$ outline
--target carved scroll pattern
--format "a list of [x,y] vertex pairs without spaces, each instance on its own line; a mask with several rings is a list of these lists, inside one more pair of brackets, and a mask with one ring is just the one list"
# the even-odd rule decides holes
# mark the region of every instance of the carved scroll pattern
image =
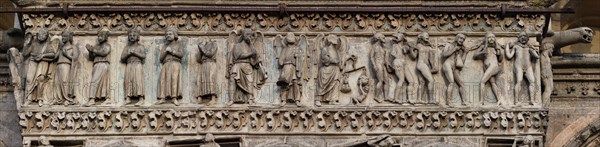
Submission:
[[99,133],[192,133],[200,131],[212,131],[216,132],[233,131],[242,133],[247,132],[321,133],[360,133],[364,130],[371,132],[428,133],[426,132],[449,133],[454,133],[458,132],[469,133],[485,132],[492,133],[539,133],[544,132],[548,122],[547,111],[528,110],[524,111],[419,111],[384,110],[335,111],[331,110],[187,110],[174,110],[124,110],[102,111],[24,111],[19,113],[21,127],[24,134],[49,133],[72,134],[92,132]]
[[510,17],[503,17],[493,14],[414,14],[410,13],[402,14],[362,13],[356,14],[300,13],[292,13],[282,17],[263,13],[111,13],[107,14],[101,13],[95,14],[79,13],[67,18],[57,17],[53,14],[24,14],[23,19],[24,25],[27,29],[44,27],[53,30],[60,30],[70,27],[75,27],[77,31],[96,31],[106,26],[112,31],[125,31],[135,26],[141,26],[144,31],[158,31],[163,30],[170,26],[176,26],[179,31],[206,31],[227,32],[241,28],[250,28],[261,31],[267,31],[271,29],[281,32],[295,31],[328,32],[336,30],[345,31],[430,31],[499,31],[518,32],[522,31],[535,32],[541,31],[545,18],[541,15],[533,15],[521,14]]

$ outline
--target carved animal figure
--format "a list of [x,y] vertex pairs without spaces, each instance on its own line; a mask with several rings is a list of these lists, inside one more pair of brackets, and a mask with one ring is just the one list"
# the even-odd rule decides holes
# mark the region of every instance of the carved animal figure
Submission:
[[550,101],[550,96],[553,90],[553,80],[552,69],[550,59],[553,54],[560,54],[560,48],[570,45],[578,43],[591,43],[593,38],[593,30],[587,27],[581,27],[557,32],[548,32],[545,36],[541,36],[541,44],[540,55],[542,87],[544,88],[542,92],[542,102],[544,106],[548,106]]

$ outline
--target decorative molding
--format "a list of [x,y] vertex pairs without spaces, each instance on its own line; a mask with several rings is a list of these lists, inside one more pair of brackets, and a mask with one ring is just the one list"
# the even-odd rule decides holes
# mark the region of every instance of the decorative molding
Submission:
[[489,134],[537,134],[544,133],[548,122],[547,111],[539,109],[506,110],[502,111],[488,110],[467,110],[439,109],[430,111],[426,109],[408,110],[391,109],[385,110],[380,110],[369,108],[357,110],[348,108],[342,109],[314,109],[306,110],[261,108],[257,109],[197,109],[191,108],[169,109],[140,109],[112,108],[106,109],[43,110],[23,110],[19,111],[20,123],[24,136],[39,135],[73,136],[86,135],[111,135],[180,134],[193,134],[210,132],[216,134],[291,134],[342,134],[353,135],[368,132],[368,134],[392,134],[399,135],[414,134],[429,135],[452,134],[477,135],[482,133]]
[[27,30],[34,28],[50,28],[50,30],[62,30],[69,27],[74,27],[73,31],[96,31],[104,27],[108,27],[110,31],[125,31],[135,26],[140,26],[143,31],[162,31],[171,26],[176,26],[179,31],[185,31],[228,32],[242,28],[251,28],[258,31],[263,31],[292,32],[300,31],[309,32],[370,32],[374,31],[389,32],[401,31],[405,32],[436,31],[481,32],[489,31],[512,32],[540,32],[544,24],[544,17],[540,15],[521,14],[511,17],[502,17],[492,14],[388,14],[381,13],[377,14],[315,13],[292,13],[282,17],[265,13],[111,13],[107,14],[101,13],[93,14],[81,13],[66,18],[57,16],[53,14],[23,14],[23,22]]

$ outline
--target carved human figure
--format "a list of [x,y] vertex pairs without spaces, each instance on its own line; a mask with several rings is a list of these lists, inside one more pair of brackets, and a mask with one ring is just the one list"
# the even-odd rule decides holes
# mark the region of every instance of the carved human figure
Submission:
[[497,77],[501,70],[499,65],[502,60],[502,49],[499,44],[496,40],[495,35],[490,32],[488,32],[485,37],[481,44],[477,45],[472,49],[477,49],[477,51],[473,57],[476,60],[481,60],[484,64],[484,73],[480,82],[480,101],[481,105],[484,105],[486,92],[485,91],[486,84],[489,83],[491,86],[492,91],[496,97],[498,102],[498,105],[502,105],[505,101],[500,93],[500,89],[497,85]]
[[541,51],[540,55],[542,87],[544,88],[542,95],[542,101],[544,106],[548,106],[550,103],[550,96],[553,90],[553,81],[552,68],[550,58],[553,53],[560,53],[560,48],[573,44],[580,43],[591,43],[593,38],[593,30],[587,27],[580,27],[563,31],[553,32],[549,32],[545,34],[547,36],[542,36],[541,45]]
[[460,73],[466,59],[466,50],[463,44],[466,38],[465,34],[458,34],[455,38],[454,42],[447,44],[443,50],[442,55],[445,60],[443,64],[442,70],[448,82],[448,84],[446,92],[446,96],[445,105],[450,106],[450,101],[453,95],[454,89],[456,87],[458,88],[461,104],[465,106],[466,92],[465,86]]
[[47,41],[49,36],[48,31],[44,28],[40,28],[37,33],[27,38],[25,42],[23,55],[26,59],[26,86],[25,90],[26,90],[25,96],[27,100],[26,100],[24,105],[28,105],[31,102],[38,102],[39,106],[43,104],[41,98],[33,91],[37,85],[37,74],[38,74],[37,70],[40,60],[39,60],[43,52],[49,48]]
[[72,69],[73,63],[79,55],[79,51],[73,43],[73,32],[69,30],[62,31],[62,41],[60,49],[57,55],[58,59],[56,69],[55,85],[54,96],[56,100],[55,103],[60,104],[68,105],[77,104],[77,101],[75,101],[75,95],[74,84],[78,81],[74,81],[76,72]]
[[14,86],[16,91],[19,90],[21,90],[22,83],[21,79],[22,79],[21,75],[23,69],[21,68],[24,61],[23,62],[23,57],[18,48],[12,47],[8,49],[7,53],[9,61],[9,67],[11,78],[11,85]]
[[[407,105],[411,102],[408,100],[414,100],[414,96],[415,96],[414,92],[417,88],[418,78],[415,72],[412,72],[410,66],[406,65],[405,58],[404,54],[408,53],[410,48],[407,44],[405,34],[398,32],[393,34],[392,43],[392,49],[389,53],[389,57],[392,63],[387,64],[388,71],[392,71],[398,79],[394,92],[393,96],[395,101],[404,105]],[[406,79],[407,85],[406,91],[409,91],[408,98],[404,96],[405,89],[404,88],[404,83]]]
[[421,100],[417,100],[417,103],[436,103],[432,100],[433,96],[432,97],[431,93],[434,89],[434,81],[432,73],[436,72],[434,60],[435,56],[431,54],[436,53],[429,40],[429,34],[426,32],[418,34],[416,44],[413,48],[408,50],[409,55],[412,59],[416,60],[416,68],[420,76],[424,79],[427,84],[419,87],[423,87],[421,88],[427,87],[427,96],[421,96]]
[[124,81],[125,103],[126,105],[134,103],[134,105],[138,106],[143,104],[144,102],[145,89],[144,88],[144,72],[143,65],[145,61],[146,55],[145,47],[139,43],[140,37],[140,30],[136,27],[131,28],[127,34],[128,38],[128,42],[122,52],[121,57],[121,62],[126,64],[126,67],[124,75]]
[[301,82],[306,78],[304,73],[306,69],[305,59],[307,58],[305,53],[307,44],[305,36],[296,37],[293,33],[289,32],[285,37],[277,36],[275,40],[274,46],[279,52],[277,59],[280,71],[280,75],[278,80],[277,85],[281,87],[281,92],[280,97],[281,101],[280,105],[282,106],[289,102],[294,102],[298,106],[300,106],[300,100],[302,96],[302,86]]
[[182,68],[181,61],[184,53],[182,44],[179,40],[177,32],[172,26],[166,30],[165,35],[165,44],[163,48],[160,52],[160,60],[162,64],[158,84],[158,100],[157,104],[162,104],[168,99],[172,99],[172,103],[175,105],[179,105],[182,97],[182,71],[181,73]]
[[220,145],[219,144],[215,142],[215,137],[210,133],[209,133],[205,135],[204,139],[205,143],[199,146],[202,147],[220,147]]
[[320,55],[318,65],[319,69],[316,81],[317,83],[317,89],[315,101],[315,106],[321,106],[323,101],[330,104],[335,104],[338,102],[337,98],[339,91],[340,80],[339,78],[343,69],[343,60],[345,48],[345,40],[335,35],[331,34],[323,38],[323,46],[317,46],[320,47]]
[[198,57],[198,61],[201,65],[200,72],[197,83],[199,87],[198,91],[199,93],[198,98],[198,102],[201,103],[203,98],[208,98],[211,100],[205,105],[210,105],[215,103],[216,101],[218,89],[217,80],[217,73],[213,71],[218,68],[216,62],[216,58],[215,54],[217,53],[218,48],[215,41],[211,41],[205,42],[198,44],[198,50],[199,48]]
[[255,104],[255,94],[266,79],[266,73],[262,66],[263,54],[263,38],[262,33],[253,31],[249,29],[243,29],[239,31],[231,33],[228,42],[228,74],[226,75],[230,82],[230,95],[228,105],[235,103],[250,104]]
[[388,80],[388,72],[386,68],[388,63],[388,47],[386,44],[385,36],[381,33],[375,33],[371,39],[370,44],[371,42],[371,47],[369,55],[370,62],[375,74],[375,80],[376,80],[374,92],[376,97],[374,99],[378,102],[383,102],[384,100],[390,102],[397,102],[390,96],[388,96],[389,91],[389,86],[387,82]]
[[524,32],[520,32],[517,37],[518,39],[516,43],[511,44],[507,44],[505,50],[507,59],[512,59],[514,56],[514,71],[516,80],[514,88],[515,100],[515,104],[519,98],[520,93],[519,93],[522,81],[524,76],[527,81],[527,85],[529,92],[529,98],[528,102],[531,106],[534,102],[535,88],[535,78],[532,65],[532,62],[535,62],[536,59],[539,59],[539,51],[531,45],[528,44],[529,36]]
[[110,89],[109,64],[109,57],[111,50],[111,45],[107,41],[109,32],[108,28],[104,28],[99,31],[97,36],[98,44],[94,46],[86,45],[86,48],[89,53],[90,59],[93,60],[93,67],[89,95],[89,100],[85,106],[94,105],[96,104],[96,100],[105,100],[100,104],[111,104],[112,101],[109,95],[111,90]]
[[[27,94],[32,100],[37,101],[40,106],[46,103],[43,101],[49,101],[48,96],[45,91],[46,86],[51,78],[50,64],[55,61],[56,57],[56,53],[58,50],[60,43],[60,39],[53,37],[45,47],[39,49],[39,54],[32,59],[37,62],[37,66],[35,70],[35,75],[31,85],[30,90]],[[38,41],[42,42],[41,38],[45,38],[43,36],[49,37],[47,29],[41,29],[38,33]]]

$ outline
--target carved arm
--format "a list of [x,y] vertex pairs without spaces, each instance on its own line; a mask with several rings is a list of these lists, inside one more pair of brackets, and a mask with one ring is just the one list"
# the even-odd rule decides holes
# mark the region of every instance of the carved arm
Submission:
[[515,47],[513,46],[515,45],[506,44],[505,47],[505,51],[507,59],[512,59],[515,53],[515,49],[510,49]]

